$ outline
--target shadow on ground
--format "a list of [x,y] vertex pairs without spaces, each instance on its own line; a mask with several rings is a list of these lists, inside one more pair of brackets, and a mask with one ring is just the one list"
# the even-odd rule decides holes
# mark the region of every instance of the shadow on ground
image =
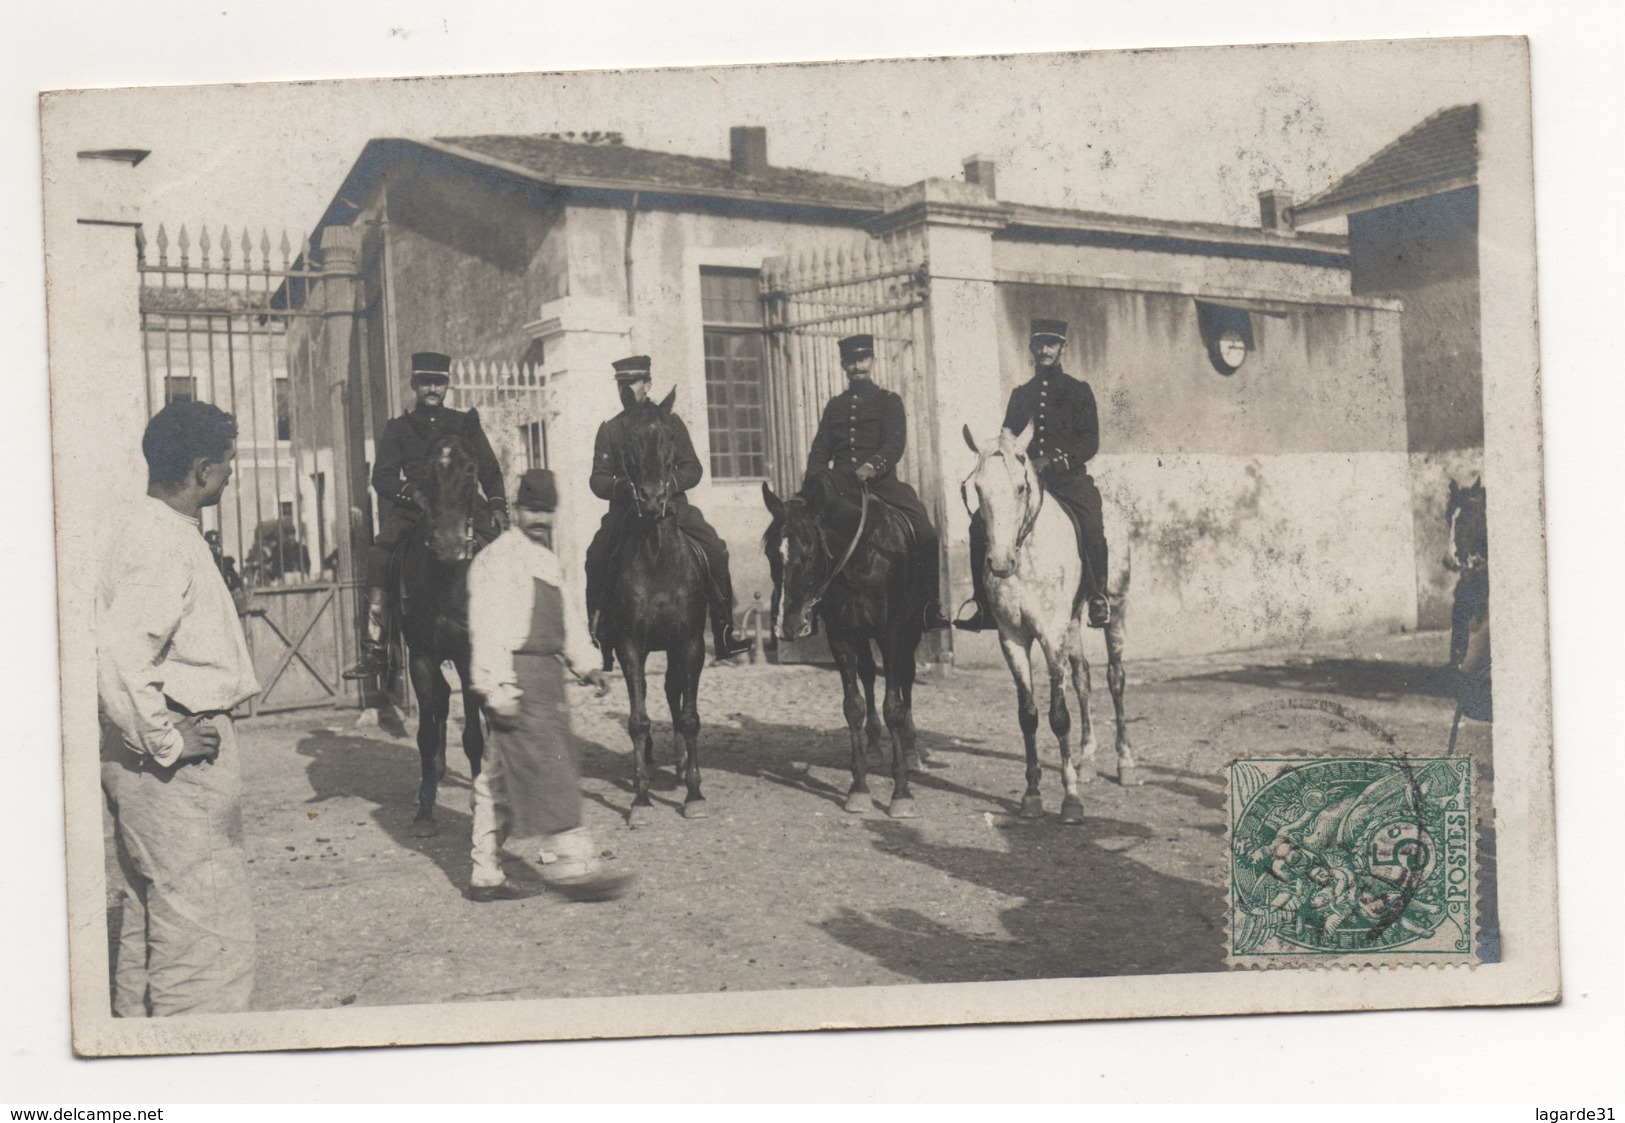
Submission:
[[[318,803],[337,798],[356,798],[375,804],[370,816],[401,849],[429,856],[451,884],[461,888],[469,882],[471,815],[445,806],[448,790],[457,793],[451,798],[466,803],[469,789],[463,777],[449,774],[440,781],[440,801],[435,810],[436,832],[425,836],[414,822],[417,809],[417,788],[420,772],[416,744],[314,729],[297,744],[298,755],[308,758],[307,775],[313,793],[308,802]],[[460,746],[455,745],[449,752],[461,754]]]
[[1009,850],[926,844],[913,826],[882,820],[865,821],[877,850],[942,871],[953,878],[1023,900],[1000,913],[1003,935],[971,936],[914,909],[881,909],[867,915],[847,907],[820,926],[833,937],[890,969],[923,982],[970,981],[1204,971],[1223,969],[1224,898],[1219,888],[1154,872],[1131,857],[1133,839],[1150,839],[1152,831],[1140,824],[1097,817],[1069,828],[1052,819],[1014,823],[1002,832]]
[[1317,659],[1305,664],[1260,665],[1189,676],[1168,680],[1172,682],[1213,682],[1370,700],[1392,701],[1408,695],[1455,699],[1458,675],[1449,667],[1378,660],[1344,659]]

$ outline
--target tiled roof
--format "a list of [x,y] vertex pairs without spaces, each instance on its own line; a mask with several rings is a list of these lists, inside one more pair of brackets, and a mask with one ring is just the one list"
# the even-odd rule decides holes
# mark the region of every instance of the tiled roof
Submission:
[[1361,204],[1380,198],[1407,195],[1415,197],[1428,193],[1429,188],[1476,177],[1479,106],[1474,104],[1441,109],[1392,142],[1325,191],[1294,208],[1298,213],[1313,212],[1318,219],[1361,210]]
[[888,185],[800,169],[770,166],[758,175],[737,174],[728,160],[675,154],[611,144],[585,144],[539,136],[489,135],[435,138],[439,145],[518,168],[550,183],[575,181],[667,188],[687,192],[718,193],[879,210]]

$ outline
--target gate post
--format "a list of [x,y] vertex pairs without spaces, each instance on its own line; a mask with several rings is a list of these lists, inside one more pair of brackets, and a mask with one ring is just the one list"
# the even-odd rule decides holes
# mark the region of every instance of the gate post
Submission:
[[[885,237],[906,233],[922,240],[929,295],[925,309],[926,381],[933,395],[931,416],[912,421],[922,436],[929,431],[935,454],[932,493],[921,497],[938,520],[943,550],[944,608],[950,613],[970,594],[969,519],[956,495],[957,482],[968,473],[970,455],[961,438],[961,427],[968,422],[978,438],[989,435],[1003,416],[1004,403],[1000,385],[994,281],[993,233],[1007,224],[1009,207],[991,199],[982,185],[939,179],[929,179],[887,194],[884,214],[870,228]],[[943,661],[962,664],[1000,661],[995,640],[987,636],[951,631],[942,634]]]
[[[365,371],[360,364],[354,322],[357,311],[356,271],[358,256],[356,231],[347,226],[329,226],[320,231],[322,261],[312,303],[322,317],[318,346],[313,349],[313,383],[323,393],[332,448],[335,539],[339,557],[336,576],[341,592],[357,581],[357,535],[368,500],[365,464],[360,452],[365,448],[362,409],[350,407],[366,394]],[[358,597],[350,604],[348,646],[340,645],[340,666],[347,663],[354,649],[360,609]]]

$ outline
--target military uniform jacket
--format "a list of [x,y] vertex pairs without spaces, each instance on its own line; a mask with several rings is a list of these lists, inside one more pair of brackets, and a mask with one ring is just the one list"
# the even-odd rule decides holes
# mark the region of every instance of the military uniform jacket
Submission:
[[1006,430],[1019,435],[1031,423],[1027,453],[1032,458],[1047,457],[1053,468],[1061,471],[1082,470],[1099,449],[1099,422],[1095,399],[1089,384],[1068,375],[1057,367],[1046,375],[1036,375],[1012,392],[1003,424]]
[[[630,493],[617,485],[625,476],[631,453],[629,439],[630,430],[640,411],[658,411],[659,406],[650,400],[634,405],[600,425],[595,440],[593,468],[589,483],[594,496],[610,501],[612,510],[633,503]],[[685,424],[676,414],[672,414],[674,453],[673,468],[679,503],[686,505],[686,498],[682,494],[700,483],[703,471]]]
[[867,463],[877,470],[877,479],[891,478],[906,446],[906,415],[900,395],[863,380],[830,400],[824,411],[809,453],[807,472],[834,467],[851,471]]
[[380,499],[394,503],[404,481],[409,481],[419,486],[423,484],[424,463],[434,440],[448,436],[460,436],[465,440],[476,460],[480,485],[487,499],[505,498],[505,487],[501,467],[483,430],[477,410],[462,411],[446,408],[431,411],[416,407],[401,416],[388,421],[379,440],[371,482]]

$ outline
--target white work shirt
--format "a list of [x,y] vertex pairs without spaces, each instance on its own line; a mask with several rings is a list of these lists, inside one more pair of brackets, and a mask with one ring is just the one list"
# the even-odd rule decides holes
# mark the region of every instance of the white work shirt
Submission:
[[564,659],[571,671],[581,676],[597,665],[598,654],[591,644],[584,614],[569,591],[564,589],[562,566],[554,551],[531,540],[516,525],[503,533],[473,559],[468,575],[468,617],[471,645],[471,685],[495,708],[511,704],[519,695],[512,656],[532,633],[536,579],[561,589],[564,608]]
[[177,512],[160,499],[145,496],[118,532],[105,560],[97,593],[95,622],[99,703],[102,715],[121,732],[128,747],[166,767],[175,763],[184,746],[174,725],[166,697],[191,712],[228,711],[260,691],[235,604],[196,521]]

